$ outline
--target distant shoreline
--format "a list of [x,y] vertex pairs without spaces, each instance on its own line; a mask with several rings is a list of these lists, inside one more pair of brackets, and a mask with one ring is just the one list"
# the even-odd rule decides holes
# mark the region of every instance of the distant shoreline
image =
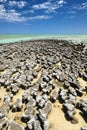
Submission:
[[3,43],[11,43],[25,41],[23,42],[27,41],[36,40],[48,39],[52,39],[55,40],[53,39],[60,40],[65,40],[79,43],[80,42],[87,42],[87,35],[20,35],[22,34],[16,35],[17,34],[13,35],[15,34],[9,35],[11,34],[7,35],[1,35],[0,33],[0,44]]

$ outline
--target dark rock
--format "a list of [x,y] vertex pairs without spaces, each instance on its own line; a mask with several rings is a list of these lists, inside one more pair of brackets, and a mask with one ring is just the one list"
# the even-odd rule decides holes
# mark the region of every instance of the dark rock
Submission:
[[30,94],[32,97],[37,90],[37,87],[36,89],[32,87],[29,87],[31,88],[27,89],[29,94],[28,97]]
[[65,103],[64,105],[68,111],[73,111],[75,107],[74,105],[69,103]]
[[4,116],[1,120],[0,118],[0,130],[2,130],[5,125],[6,127],[6,125],[8,121],[9,120],[5,117]]
[[50,93],[52,89],[48,86],[47,87],[42,89],[43,93],[50,95],[48,94]]
[[83,107],[83,110],[86,114],[87,112],[87,106],[85,107]]
[[34,123],[36,120],[34,116],[32,116],[32,118],[27,122],[27,126],[29,130],[33,130],[34,128]]
[[82,96],[83,94],[83,88],[78,88],[80,89],[76,89],[76,91],[78,95],[78,96]]
[[56,90],[52,91],[51,96],[51,101],[54,102],[58,99],[58,92],[59,91]]
[[59,92],[59,96],[62,101],[65,102],[65,101],[67,97],[67,93],[62,87]]
[[39,83],[40,90],[41,90],[47,86],[46,82],[43,82]]
[[5,82],[5,86],[10,86],[12,82],[10,79]]
[[24,89],[28,88],[27,87],[26,80],[26,76],[23,74],[21,74],[19,78],[18,80],[17,78],[17,82],[19,85],[20,86]]
[[75,111],[71,111],[67,110],[67,114],[69,118],[69,119],[73,119],[73,115],[75,114]]
[[42,97],[43,96],[39,94],[39,95],[36,96],[36,102],[39,103],[41,101]]
[[35,79],[37,76],[37,72],[35,70],[32,74]]
[[[26,130],[30,129],[33,130],[45,130],[50,129],[50,125],[48,121],[47,120],[48,116],[52,109],[52,105],[49,100],[51,99],[52,102],[57,100],[58,99],[62,104],[62,106],[64,102],[63,110],[66,117],[66,119],[68,115],[70,121],[75,124],[79,121],[75,118],[75,107],[80,109],[81,111],[82,116],[86,115],[87,113],[87,101],[80,100],[78,104],[76,100],[77,96],[81,96],[85,93],[87,93],[87,91],[86,86],[82,87],[81,86],[77,79],[79,77],[83,78],[83,80],[87,81],[87,49],[83,47],[85,46],[82,44],[78,44],[76,45],[69,41],[70,42],[63,40],[52,40],[48,39],[50,40],[44,40],[26,41],[25,44],[22,40],[20,43],[11,44],[5,45],[7,44],[0,45],[0,71],[1,69],[0,76],[0,87],[4,86],[5,89],[8,94],[5,95],[4,99],[4,101],[2,96],[1,98],[0,96],[1,102],[3,101],[3,105],[0,108],[0,120],[1,120],[6,117],[9,116],[8,114],[10,110],[18,111],[22,110],[22,102],[25,104],[25,108],[22,117],[22,119],[20,115],[21,120],[26,123]],[[24,93],[22,96],[22,100],[23,101],[18,101],[13,104],[13,103],[12,99],[14,95],[14,99],[17,93],[20,88],[24,89]],[[23,129],[20,127],[19,129],[19,124],[15,125],[18,127],[15,127],[13,120],[8,127],[7,129],[9,130],[10,129],[14,130]],[[40,71],[41,71],[41,76],[39,80],[35,83],[33,82],[35,77],[36,78],[37,78]],[[56,93],[56,86],[57,84],[60,90]],[[39,63],[37,66],[37,62]],[[11,125],[12,123],[12,127],[11,129]],[[86,88],[84,89],[81,88]]]
[[55,87],[55,83],[54,85],[53,81],[50,81],[48,85],[52,87],[53,90]]
[[34,115],[34,107],[32,106],[28,106],[25,110],[22,116],[22,118],[24,121],[25,123],[28,119],[29,121],[30,116],[33,115]]
[[11,84],[12,92],[14,94],[16,94],[17,93],[19,89],[15,84]]
[[49,76],[44,76],[43,78],[43,82],[44,80],[47,84],[50,80]]
[[33,75],[28,75],[27,77],[27,81],[32,81],[33,79]]
[[9,102],[5,102],[0,108],[0,113],[6,117],[7,117],[7,115],[10,109],[10,103]]
[[9,121],[8,123],[8,127],[7,130],[24,130],[23,126],[20,125],[13,121]]
[[22,94],[22,98],[23,102],[24,102],[28,103],[30,99],[30,97],[34,95],[35,91],[31,86],[29,89],[25,90],[23,96]]
[[73,116],[73,118],[71,122],[72,124],[76,124],[80,121],[79,120],[78,118]]
[[[34,130],[42,130],[40,123],[37,119],[35,122],[34,120]],[[45,130],[46,130],[46,129],[45,128]]]
[[40,91],[36,91],[35,93],[34,91],[33,98],[36,99],[37,95],[41,94],[38,92]]
[[6,102],[10,103],[11,99],[11,95],[5,95],[4,98],[4,102]]
[[76,99],[67,98],[69,99],[65,100],[65,103],[69,103],[74,105],[75,107],[76,103]]
[[28,106],[32,106],[35,107],[36,106],[36,102],[35,99],[33,99],[30,95],[28,98],[28,103],[26,104],[26,108],[28,108]]
[[43,108],[44,107],[46,102],[45,99],[42,98],[40,102],[38,104],[39,108]]
[[70,87],[70,83],[68,81],[64,81],[64,87],[69,88]]
[[59,75],[55,72],[53,72],[52,77],[53,77],[58,80],[60,79]]
[[17,99],[17,100],[12,107],[12,111],[16,112],[17,111],[21,111],[23,107],[22,102],[22,100],[21,99]]
[[69,93],[76,97],[77,95],[76,91],[74,91],[76,90],[71,87],[68,88]]
[[87,74],[84,74],[83,77],[84,80],[87,81]]
[[1,119],[6,116],[5,115],[4,113],[0,113],[0,119]]
[[85,127],[81,127],[81,130],[87,130],[87,127],[83,126]]
[[35,92],[38,91],[39,91],[39,84],[35,83],[37,84],[34,84],[32,88]]
[[46,101],[48,101],[48,97],[45,93],[44,95],[43,93],[42,98],[43,99]]
[[78,89],[80,88],[80,85],[78,83],[74,82],[70,82],[70,84],[73,88]]
[[68,95],[70,96],[68,96],[71,101],[76,100],[76,97],[71,94]]
[[83,99],[79,100],[78,104],[77,102],[77,107],[81,109],[83,112],[87,113],[87,101],[85,100],[81,100]]
[[42,121],[46,119],[51,111],[52,109],[52,104],[49,102],[48,101],[45,105],[45,106],[43,109],[39,109],[39,114],[40,118]]
[[0,78],[0,83],[1,85],[5,85],[6,79],[4,78]]
[[43,130],[50,130],[51,125],[50,124],[48,120],[45,120],[43,123]]
[[75,106],[73,104],[69,103],[64,103],[64,107],[66,108],[66,112],[69,118],[72,119],[73,119],[73,116],[75,113],[74,109],[75,111]]

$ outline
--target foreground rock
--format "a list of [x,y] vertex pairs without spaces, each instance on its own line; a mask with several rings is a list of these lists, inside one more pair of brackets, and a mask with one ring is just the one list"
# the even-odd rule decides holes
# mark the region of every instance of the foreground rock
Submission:
[[87,130],[87,127],[81,127],[81,130]]
[[8,120],[5,116],[4,118],[0,119],[0,130],[2,130],[7,124]]
[[[71,42],[60,40],[37,40],[33,41],[29,41],[12,44],[6,44],[0,45],[0,95],[0,129],[15,130],[50,130],[51,125],[48,119],[49,114],[53,111],[54,105],[59,111],[59,106],[55,103],[61,103],[61,107],[67,120],[74,124],[79,123],[79,119],[76,115],[76,110],[79,108],[83,116],[84,114],[86,119],[87,111],[87,101],[83,98],[87,93],[87,50],[84,44],[75,44]],[[81,130],[86,130],[86,127],[82,127]],[[82,85],[78,79],[82,80],[83,84]],[[54,119],[58,118],[58,115],[55,116]],[[11,122],[8,118],[12,118]],[[81,99],[78,101],[79,97]],[[25,128],[22,126],[24,124]],[[17,117],[17,120],[14,118]],[[56,128],[59,129],[61,128]]]
[[24,130],[23,126],[20,125],[13,121],[9,121],[8,123],[8,127],[7,130]]

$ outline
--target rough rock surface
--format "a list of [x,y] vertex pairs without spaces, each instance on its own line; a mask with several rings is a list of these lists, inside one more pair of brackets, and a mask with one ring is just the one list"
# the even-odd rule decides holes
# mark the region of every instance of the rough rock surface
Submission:
[[[87,97],[87,49],[84,49],[85,45],[81,43],[79,44],[75,44],[71,42],[60,40],[36,40],[34,41],[29,41],[17,43],[3,44],[0,45],[0,92],[3,88],[3,93],[1,93],[0,98],[0,129],[9,130],[50,130],[51,125],[48,119],[49,114],[52,112],[53,105],[57,102],[61,103],[62,107],[62,110],[71,123],[76,124],[80,122],[76,116],[76,110],[79,109],[84,116],[84,113],[87,122],[87,100],[83,99],[82,100],[84,93]],[[83,125],[80,130],[87,130]],[[81,79],[84,84],[80,84],[79,78]],[[18,116],[17,120],[14,120],[16,115]],[[54,117],[57,118],[59,117]]]
[[8,129],[6,130],[24,130],[23,126],[22,126],[17,123],[13,121],[9,121],[8,124]]

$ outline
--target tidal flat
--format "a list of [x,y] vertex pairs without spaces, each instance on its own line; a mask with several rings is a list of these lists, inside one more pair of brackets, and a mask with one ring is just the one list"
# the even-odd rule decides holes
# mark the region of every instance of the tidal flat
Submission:
[[51,39],[43,39],[41,40],[23,41],[19,42],[4,44],[0,44],[0,130],[87,130],[87,48],[86,43],[79,43],[74,44],[72,41]]

